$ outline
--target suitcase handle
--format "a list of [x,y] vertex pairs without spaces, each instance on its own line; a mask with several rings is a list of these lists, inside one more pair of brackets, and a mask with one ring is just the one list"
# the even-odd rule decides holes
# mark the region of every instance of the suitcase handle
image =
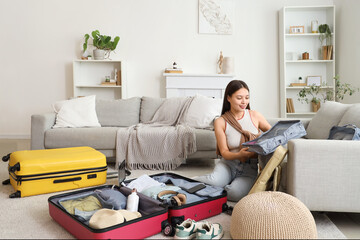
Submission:
[[58,179],[53,181],[54,185],[56,183],[61,183],[68,182],[77,181],[83,179],[80,177],[73,177],[75,178],[62,179]]

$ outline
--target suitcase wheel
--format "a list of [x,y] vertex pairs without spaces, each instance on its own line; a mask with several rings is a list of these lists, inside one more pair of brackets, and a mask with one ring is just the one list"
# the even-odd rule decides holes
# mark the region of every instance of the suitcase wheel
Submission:
[[16,191],[16,192],[9,195],[10,198],[20,198],[21,196],[21,192],[20,191]]
[[172,226],[168,223],[166,224],[165,225],[165,226],[162,231],[165,236],[173,236],[175,234],[175,230],[173,226]]
[[6,179],[8,180],[4,180],[2,183],[3,185],[7,185],[10,184],[10,179]]
[[7,162],[10,158],[10,153],[2,157],[2,161],[5,162]]

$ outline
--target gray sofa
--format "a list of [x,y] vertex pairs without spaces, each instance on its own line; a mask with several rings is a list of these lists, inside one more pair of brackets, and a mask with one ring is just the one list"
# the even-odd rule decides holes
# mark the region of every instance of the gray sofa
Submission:
[[[140,123],[150,121],[159,107],[165,99],[163,98],[141,97],[134,97],[129,99],[113,100],[96,99],[96,111],[101,127],[89,128],[51,128],[55,123],[56,117],[56,113],[51,113],[36,115],[32,115],[31,120],[31,149],[48,149],[81,146],[90,146],[104,153],[110,159],[115,156],[116,134],[118,128],[123,128]],[[195,129],[196,143],[197,151],[187,157],[190,159],[209,158],[213,159],[217,157],[215,152],[216,146],[216,141],[214,131],[206,129]]]
[[[282,189],[301,200],[311,211],[360,212],[360,189],[359,185],[360,177],[358,171],[360,167],[360,141],[332,140],[326,140],[332,126],[350,123],[360,126],[360,104],[344,104],[333,102],[326,102],[312,119],[301,119],[307,131],[306,138],[290,140],[287,146],[289,151],[287,158],[283,164]],[[97,101],[96,108],[99,120],[103,128],[74,128],[52,129],[55,121],[55,114],[33,115],[31,127],[31,149],[38,149],[67,147],[87,145],[99,150],[109,157],[115,156],[116,130],[120,127],[126,127],[141,122],[150,120],[164,99],[143,97],[116,101],[111,104],[105,101]],[[204,129],[195,129],[197,151],[188,158],[216,158],[215,150],[216,144],[215,136],[213,131]],[[282,119],[278,118],[267,119],[271,125]]]

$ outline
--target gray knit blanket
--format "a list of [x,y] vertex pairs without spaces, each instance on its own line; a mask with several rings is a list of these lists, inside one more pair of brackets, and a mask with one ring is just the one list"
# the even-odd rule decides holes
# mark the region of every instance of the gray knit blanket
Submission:
[[125,159],[127,164],[127,168],[132,169],[144,169],[171,170],[178,167],[188,155],[196,151],[196,142],[195,133],[193,128],[182,124],[188,109],[194,97],[187,98],[172,98],[166,99],[156,112],[150,122],[137,124],[126,128],[122,128],[117,131],[116,152],[116,168]]

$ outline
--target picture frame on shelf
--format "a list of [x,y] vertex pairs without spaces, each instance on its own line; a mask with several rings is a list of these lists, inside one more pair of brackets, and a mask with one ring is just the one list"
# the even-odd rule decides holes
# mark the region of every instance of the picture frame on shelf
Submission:
[[292,34],[303,34],[305,33],[304,28],[305,30],[304,26],[290,26],[289,33]]
[[311,86],[313,85],[317,86],[321,86],[322,82],[322,77],[320,76],[307,76],[307,86]]

